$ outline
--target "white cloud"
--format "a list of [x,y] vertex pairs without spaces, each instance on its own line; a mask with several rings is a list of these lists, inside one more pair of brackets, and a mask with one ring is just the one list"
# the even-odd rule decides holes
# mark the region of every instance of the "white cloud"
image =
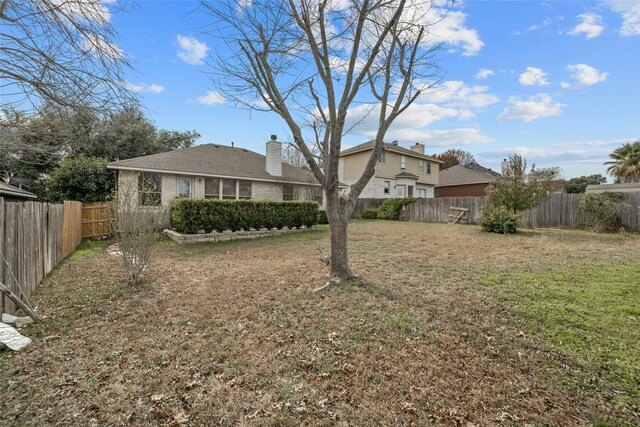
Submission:
[[448,12],[444,9],[437,9],[433,8],[434,14],[439,15],[434,17],[430,16],[434,24],[429,27],[429,31],[432,35],[448,44],[462,46],[464,56],[470,56],[477,55],[483,47],[484,43],[475,29],[468,29],[465,25],[467,14],[460,11],[449,10]]
[[487,92],[489,88],[486,86],[475,85],[470,87],[461,81],[446,81],[432,91],[424,94],[419,97],[421,102],[430,103],[443,104],[448,107],[469,108],[477,109],[482,108],[495,103],[499,101],[498,97]]
[[204,42],[200,42],[196,38],[178,35],[177,40],[179,47],[177,55],[180,59],[189,64],[194,65],[199,65],[203,64],[209,48]]
[[600,15],[593,13],[585,13],[577,16],[582,22],[574,27],[568,34],[574,36],[578,36],[585,33],[585,39],[589,40],[597,37],[601,35],[605,28],[601,23],[602,19]]
[[480,130],[475,128],[457,128],[448,130],[419,130],[412,129],[390,130],[386,138],[390,140],[407,141],[418,141],[429,146],[447,147],[484,144],[493,142],[495,141]]
[[533,67],[527,67],[526,71],[520,75],[519,80],[520,84],[524,86],[544,86],[550,84],[546,79],[546,73],[541,69]]
[[609,0],[604,3],[612,10],[620,14],[623,20],[622,26],[618,30],[621,36],[635,36],[640,35],[640,2],[636,1],[620,0]]
[[224,97],[219,93],[215,91],[207,91],[206,95],[201,96],[196,98],[196,102],[203,105],[208,105],[223,104],[225,101]]
[[571,84],[567,82],[561,82],[560,84],[561,88],[566,89],[570,88],[571,86]]
[[553,101],[552,95],[542,93],[524,100],[516,97],[509,98],[509,104],[497,118],[498,120],[515,121],[520,121],[529,122],[541,118],[560,115],[565,105]]
[[93,55],[97,57],[106,58],[117,60],[122,59],[124,55],[124,51],[116,45],[108,41],[103,36],[96,34],[88,34],[83,41],[83,47]]
[[579,83],[583,85],[592,85],[603,81],[607,79],[609,73],[599,71],[595,68],[585,64],[575,64],[567,66],[568,70],[573,72],[572,77]]
[[144,84],[146,83],[136,84],[125,82],[126,87],[133,92],[140,93],[148,93],[157,94],[161,93],[165,90],[164,86],[155,84]]
[[481,68],[476,75],[476,79],[479,80],[486,79],[489,77],[494,75],[495,74],[492,70],[484,68]]

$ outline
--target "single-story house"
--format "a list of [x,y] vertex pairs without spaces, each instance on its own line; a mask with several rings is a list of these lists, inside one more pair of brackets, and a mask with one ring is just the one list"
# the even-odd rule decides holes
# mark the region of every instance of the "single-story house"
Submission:
[[601,193],[606,191],[613,192],[621,192],[625,193],[630,192],[640,192],[640,182],[635,183],[626,183],[610,184],[588,185],[586,188],[586,193]]
[[3,183],[5,182],[0,182],[0,197],[4,198],[5,202],[15,202],[32,201],[37,199],[37,195],[9,184]]
[[495,182],[497,178],[500,174],[490,169],[483,167],[476,163],[472,163],[468,165],[456,165],[440,171],[439,179],[439,183],[436,189],[436,197],[451,197],[474,196],[485,196],[487,187]]
[[171,199],[184,197],[222,199],[293,200],[315,200],[323,206],[323,190],[310,170],[293,166],[282,161],[282,143],[277,140],[277,135],[272,135],[271,140],[266,143],[266,156],[243,148],[214,144],[204,144],[184,149],[112,162],[107,167],[118,172],[118,185],[133,184],[138,190],[138,200],[141,205],[167,207]]

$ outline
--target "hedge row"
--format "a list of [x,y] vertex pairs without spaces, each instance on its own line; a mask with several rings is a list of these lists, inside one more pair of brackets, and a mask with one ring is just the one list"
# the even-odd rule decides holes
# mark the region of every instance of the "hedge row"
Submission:
[[289,227],[314,226],[318,221],[318,206],[317,202],[301,201],[269,201],[235,200],[193,199],[174,199],[170,206],[170,223],[172,228],[179,232],[189,234],[197,233],[202,230],[206,232],[230,230],[234,231],[267,228],[267,229]]

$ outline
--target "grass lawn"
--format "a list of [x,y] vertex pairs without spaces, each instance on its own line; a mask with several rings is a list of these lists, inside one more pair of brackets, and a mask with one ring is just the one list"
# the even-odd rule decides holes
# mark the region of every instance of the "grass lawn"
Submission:
[[511,236],[482,233],[479,227],[379,221],[356,221],[350,227],[351,266],[361,277],[340,286],[312,292],[326,281],[327,269],[320,263],[318,248],[328,251],[328,229],[258,240],[179,246],[163,238],[142,286],[128,285],[119,258],[106,254],[104,244],[86,244],[53,272],[31,301],[48,320],[23,331],[35,341],[21,353],[0,352],[0,425],[224,425],[289,426],[406,425],[638,425],[640,417],[640,235],[608,235],[563,231],[527,231]]

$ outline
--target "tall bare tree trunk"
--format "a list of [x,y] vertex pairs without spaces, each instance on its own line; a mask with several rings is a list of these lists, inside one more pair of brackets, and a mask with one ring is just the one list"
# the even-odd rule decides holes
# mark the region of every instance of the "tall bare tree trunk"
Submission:
[[331,253],[331,270],[330,277],[332,281],[337,282],[353,277],[350,267],[348,252],[348,224],[353,209],[350,209],[348,204],[343,204],[338,189],[331,194],[327,194],[327,204],[326,208],[330,231]]

